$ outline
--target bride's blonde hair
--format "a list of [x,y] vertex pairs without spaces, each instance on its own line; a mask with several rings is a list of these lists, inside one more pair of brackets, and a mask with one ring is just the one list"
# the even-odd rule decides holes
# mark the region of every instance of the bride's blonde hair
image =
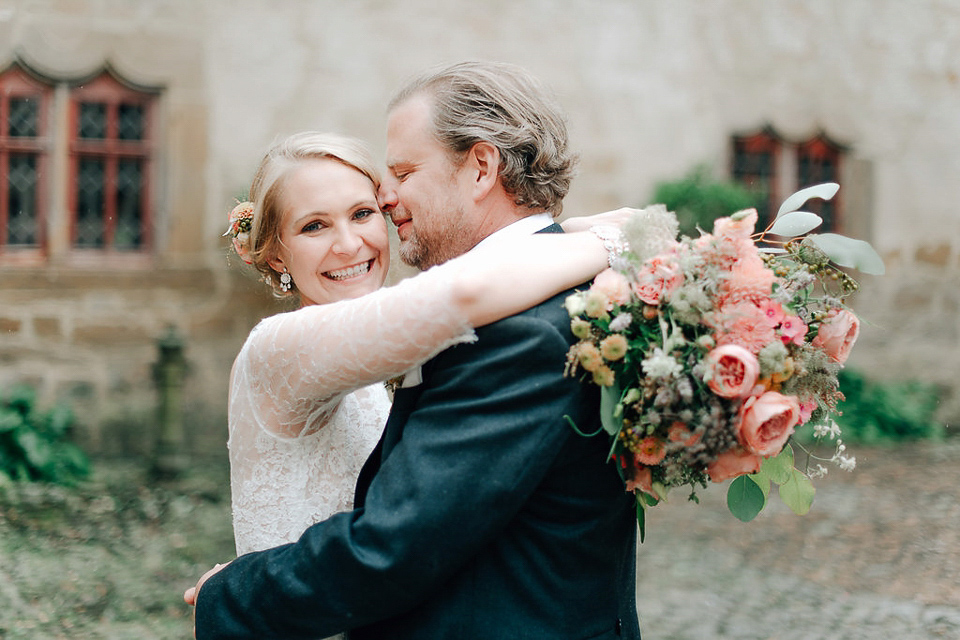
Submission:
[[303,161],[313,159],[333,159],[358,171],[370,179],[376,191],[380,185],[380,175],[365,145],[357,139],[332,133],[302,132],[290,136],[270,148],[263,157],[251,184],[249,198],[253,206],[253,216],[250,227],[246,258],[260,273],[278,296],[292,295],[297,289],[294,282],[287,293],[280,289],[279,274],[270,266],[269,261],[277,256],[280,248],[280,229],[285,211],[284,196],[286,177]]

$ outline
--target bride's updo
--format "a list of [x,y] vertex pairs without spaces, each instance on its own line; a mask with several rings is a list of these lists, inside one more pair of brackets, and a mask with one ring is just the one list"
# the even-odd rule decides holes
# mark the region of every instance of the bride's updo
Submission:
[[330,133],[302,132],[290,136],[270,148],[261,161],[251,185],[248,202],[239,203],[230,213],[230,225],[225,235],[232,235],[234,248],[242,260],[256,268],[278,298],[296,293],[296,285],[292,282],[281,288],[280,275],[267,262],[278,255],[280,246],[280,230],[286,208],[284,200],[286,177],[303,161],[313,159],[334,159],[358,171],[370,179],[375,191],[380,186],[380,175],[365,145],[357,139]]

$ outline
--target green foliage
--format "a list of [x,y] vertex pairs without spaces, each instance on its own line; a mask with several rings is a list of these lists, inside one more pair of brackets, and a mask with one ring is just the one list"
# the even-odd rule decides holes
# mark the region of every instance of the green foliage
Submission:
[[731,513],[741,521],[748,522],[754,519],[760,512],[765,504],[765,499],[762,491],[756,483],[746,476],[742,475],[733,480],[729,486],[727,494],[727,505]]
[[34,390],[21,385],[15,388],[0,400],[0,480],[43,481],[67,485],[72,485],[89,474],[91,464],[85,454],[66,439],[74,419],[71,412],[66,406],[58,406],[46,411],[37,410]]
[[913,381],[907,381],[886,383],[870,380],[861,374],[845,368],[838,376],[840,389],[847,398],[839,404],[840,415],[835,418],[841,428],[843,441],[870,444],[877,444],[926,439],[941,439],[945,434],[945,428],[935,420],[935,413],[939,399],[939,393],[934,385]]
[[757,207],[763,196],[735,183],[711,181],[706,167],[698,167],[681,180],[660,183],[656,186],[652,201],[664,204],[668,209],[676,213],[682,235],[693,237],[699,236],[698,227],[708,232],[712,230],[714,220],[741,210]]

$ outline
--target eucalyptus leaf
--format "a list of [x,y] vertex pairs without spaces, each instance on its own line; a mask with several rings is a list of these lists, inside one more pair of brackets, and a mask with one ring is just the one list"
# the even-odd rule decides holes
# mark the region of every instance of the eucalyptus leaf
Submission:
[[777,218],[788,212],[795,211],[805,204],[810,198],[819,198],[825,200],[829,200],[836,194],[839,189],[839,184],[835,183],[824,183],[808,187],[800,190],[785,199],[778,211]]
[[769,232],[776,235],[787,237],[795,237],[806,233],[816,228],[821,225],[823,221],[821,217],[811,212],[799,211],[792,211],[780,217],[778,217]]
[[882,275],[885,271],[884,263],[879,255],[870,244],[864,241],[854,239],[838,234],[826,233],[824,234],[812,234],[806,237],[812,241],[838,265],[846,267],[853,267],[864,273],[875,275]]
[[639,530],[639,537],[640,543],[644,543],[645,533],[645,512],[646,506],[642,498],[638,495],[636,507],[636,514]]
[[750,474],[746,476],[755,483],[762,490],[765,501],[769,496],[771,485],[771,479],[762,469],[754,474]]
[[615,413],[620,402],[621,392],[619,385],[615,383],[614,385],[601,388],[600,408],[601,422],[604,430],[611,436],[616,436],[620,430],[622,422],[615,417]]
[[776,484],[781,485],[788,481],[793,470],[794,464],[794,456],[792,448],[788,443],[778,455],[765,459],[762,464],[761,469]]
[[748,522],[752,520],[758,515],[765,505],[765,499],[762,491],[756,483],[744,476],[739,476],[731,482],[727,494],[727,504],[730,511],[735,517],[744,522]]
[[815,493],[815,489],[810,478],[798,470],[793,469],[789,480],[781,485],[779,489],[779,493],[782,501],[797,515],[804,515],[809,511],[812,505]]

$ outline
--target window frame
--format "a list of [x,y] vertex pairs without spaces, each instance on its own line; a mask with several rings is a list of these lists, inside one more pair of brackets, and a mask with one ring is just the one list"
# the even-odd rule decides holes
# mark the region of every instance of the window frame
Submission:
[[[14,64],[0,72],[0,258],[4,264],[24,262],[29,263],[40,261],[45,257],[48,248],[47,215],[49,204],[49,186],[50,146],[52,125],[50,114],[53,101],[54,85],[36,77],[21,65]],[[30,155],[36,158],[37,181],[35,187],[35,205],[36,243],[28,245],[11,245],[7,243],[9,219],[9,164],[11,155]],[[9,131],[10,101],[18,98],[32,98],[37,100],[37,134],[32,137],[10,136]]]
[[[91,79],[70,88],[67,123],[68,147],[68,178],[67,211],[69,219],[69,249],[73,254],[134,255],[152,254],[154,248],[152,195],[155,149],[156,91],[134,86],[122,80],[106,69]],[[104,187],[104,234],[102,247],[77,247],[78,199],[77,180],[80,162],[85,158],[102,158],[105,164]],[[139,196],[140,213],[140,245],[133,249],[118,249],[112,244],[117,224],[116,205],[118,187],[116,181],[118,162],[129,159],[140,160],[142,185]],[[106,135],[103,139],[81,138],[78,128],[81,105],[86,103],[101,103],[106,105]],[[140,140],[121,140],[117,134],[118,112],[121,105],[138,106],[143,109],[143,134]]]
[[[769,177],[770,191],[767,203],[768,212],[765,217],[762,212],[757,226],[762,228],[772,223],[781,202],[787,195],[812,184],[801,184],[801,162],[802,157],[829,158],[835,168],[834,182],[841,183],[844,160],[849,148],[834,140],[821,130],[800,142],[793,141],[782,136],[770,126],[765,126],[754,133],[744,134],[735,134],[730,137],[729,170],[730,179],[748,188],[749,184],[740,179],[736,170],[736,160],[739,145],[749,146],[749,150],[767,150],[773,155],[773,174]],[[833,215],[824,219],[825,224],[817,229],[821,232],[834,232],[842,229],[844,203],[838,194],[828,203]],[[824,203],[815,199],[808,202],[804,209],[817,213],[822,211]]]

